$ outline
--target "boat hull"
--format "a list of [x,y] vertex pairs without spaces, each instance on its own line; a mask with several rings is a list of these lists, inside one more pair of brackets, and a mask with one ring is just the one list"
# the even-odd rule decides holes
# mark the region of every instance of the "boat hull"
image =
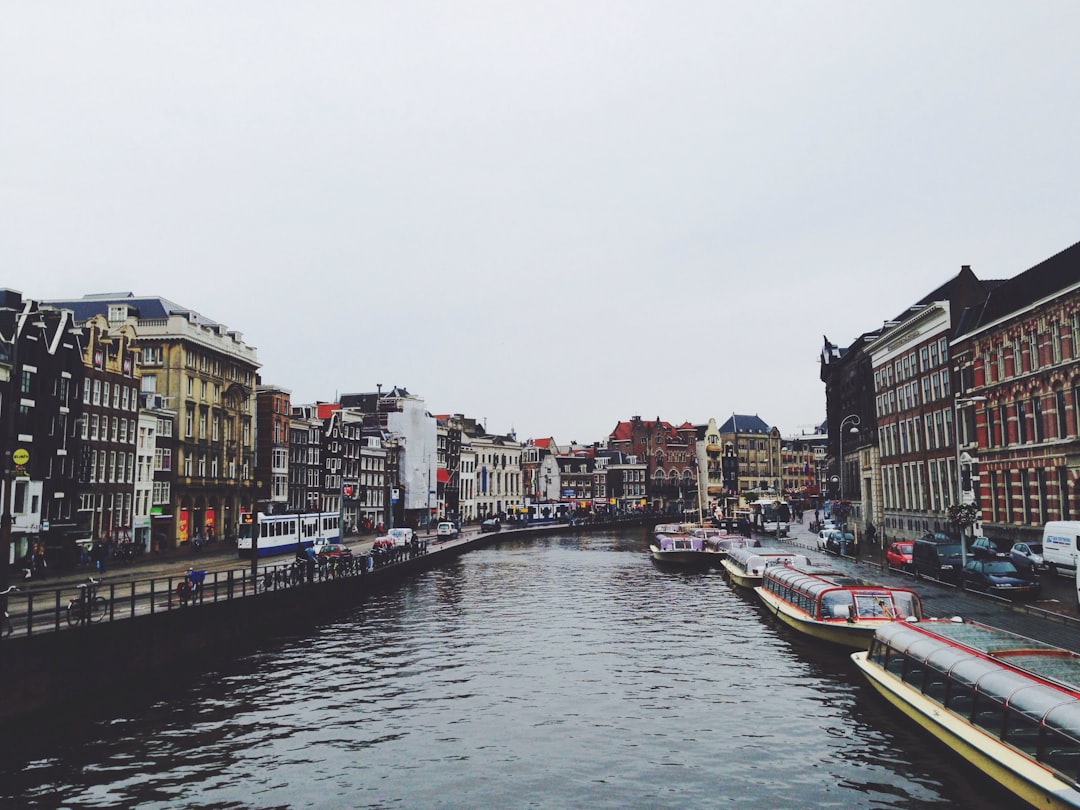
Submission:
[[763,577],[759,575],[748,574],[732,563],[729,560],[725,559],[722,564],[732,584],[745,589],[753,589],[761,585]]
[[703,550],[662,550],[655,546],[650,546],[650,554],[653,560],[659,563],[684,566],[708,567],[721,564],[722,555],[715,551]]
[[850,657],[878,693],[899,710],[967,761],[1012,793],[1036,807],[1045,808],[1080,808],[1080,792],[1046,768],[1025,758],[1005,744],[889,674],[869,659],[867,652],[856,652]]
[[819,620],[802,611],[797,610],[762,587],[756,587],[755,591],[761,600],[765,609],[782,622],[800,633],[845,649],[849,651],[867,651],[877,628],[884,621],[892,621],[892,619],[878,620],[835,621],[831,622]]

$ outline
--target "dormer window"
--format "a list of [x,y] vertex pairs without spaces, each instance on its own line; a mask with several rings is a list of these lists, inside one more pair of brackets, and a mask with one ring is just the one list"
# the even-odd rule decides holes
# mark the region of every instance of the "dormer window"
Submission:
[[110,305],[108,309],[108,320],[110,324],[122,323],[127,319],[127,309],[126,305]]

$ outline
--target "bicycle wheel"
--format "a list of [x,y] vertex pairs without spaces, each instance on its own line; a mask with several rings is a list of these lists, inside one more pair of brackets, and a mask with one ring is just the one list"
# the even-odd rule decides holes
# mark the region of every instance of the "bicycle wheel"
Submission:
[[83,617],[83,608],[82,601],[70,601],[67,607],[67,621],[70,626],[76,626],[82,623]]
[[104,597],[96,596],[93,601],[90,616],[92,622],[100,622],[105,616],[108,610],[108,605],[107,601]]

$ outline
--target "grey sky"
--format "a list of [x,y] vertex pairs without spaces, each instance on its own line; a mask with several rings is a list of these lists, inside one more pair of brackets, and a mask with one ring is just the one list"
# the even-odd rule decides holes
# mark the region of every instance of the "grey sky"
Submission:
[[487,418],[489,430],[588,443],[633,414],[682,422],[753,412],[788,434],[825,418],[817,364],[822,334],[843,345],[901,311],[969,263],[981,278],[1007,278],[1080,240],[1080,116],[1075,112],[1080,4],[1072,2],[260,2],[2,2],[0,34],[0,282],[37,299],[119,291],[165,296],[241,331],[258,350],[265,381],[292,388],[295,401],[330,400],[338,393],[399,384],[424,397],[431,410]]

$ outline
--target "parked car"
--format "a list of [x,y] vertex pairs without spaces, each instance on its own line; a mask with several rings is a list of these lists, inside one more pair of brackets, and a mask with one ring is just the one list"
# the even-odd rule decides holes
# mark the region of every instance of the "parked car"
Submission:
[[914,541],[912,553],[912,564],[916,578],[924,576],[958,583],[961,573],[963,555],[961,544],[951,540],[944,536],[931,535]]
[[1038,577],[1032,572],[1026,572],[1019,570],[1009,558],[970,559],[962,571],[964,588],[981,591],[1009,598],[1036,595],[1040,589]]
[[1000,540],[988,537],[976,537],[970,545],[969,549],[973,557],[980,559],[988,559],[996,557],[1004,557],[1008,555],[1011,545],[1008,541]]
[[501,527],[499,520],[495,519],[487,519],[482,522],[480,529],[481,532],[496,532],[500,531]]
[[1048,568],[1043,556],[1043,547],[1041,543],[1016,542],[1010,550],[1010,558],[1017,567],[1022,570],[1026,569],[1044,573]]
[[886,559],[888,567],[906,571],[912,570],[912,558],[914,545],[914,541],[898,541],[890,544],[886,553]]
[[833,529],[827,529],[819,532],[817,544],[818,550],[823,551],[827,550],[827,541],[829,537],[835,530]]
[[445,539],[457,537],[459,533],[457,526],[453,523],[448,521],[438,522],[436,531],[437,537]]
[[319,546],[317,557],[320,559],[340,559],[352,557],[352,552],[350,548],[342,544],[336,543],[326,543]]
[[848,555],[854,553],[855,539],[853,533],[836,530],[828,533],[825,543],[825,550],[839,555]]

